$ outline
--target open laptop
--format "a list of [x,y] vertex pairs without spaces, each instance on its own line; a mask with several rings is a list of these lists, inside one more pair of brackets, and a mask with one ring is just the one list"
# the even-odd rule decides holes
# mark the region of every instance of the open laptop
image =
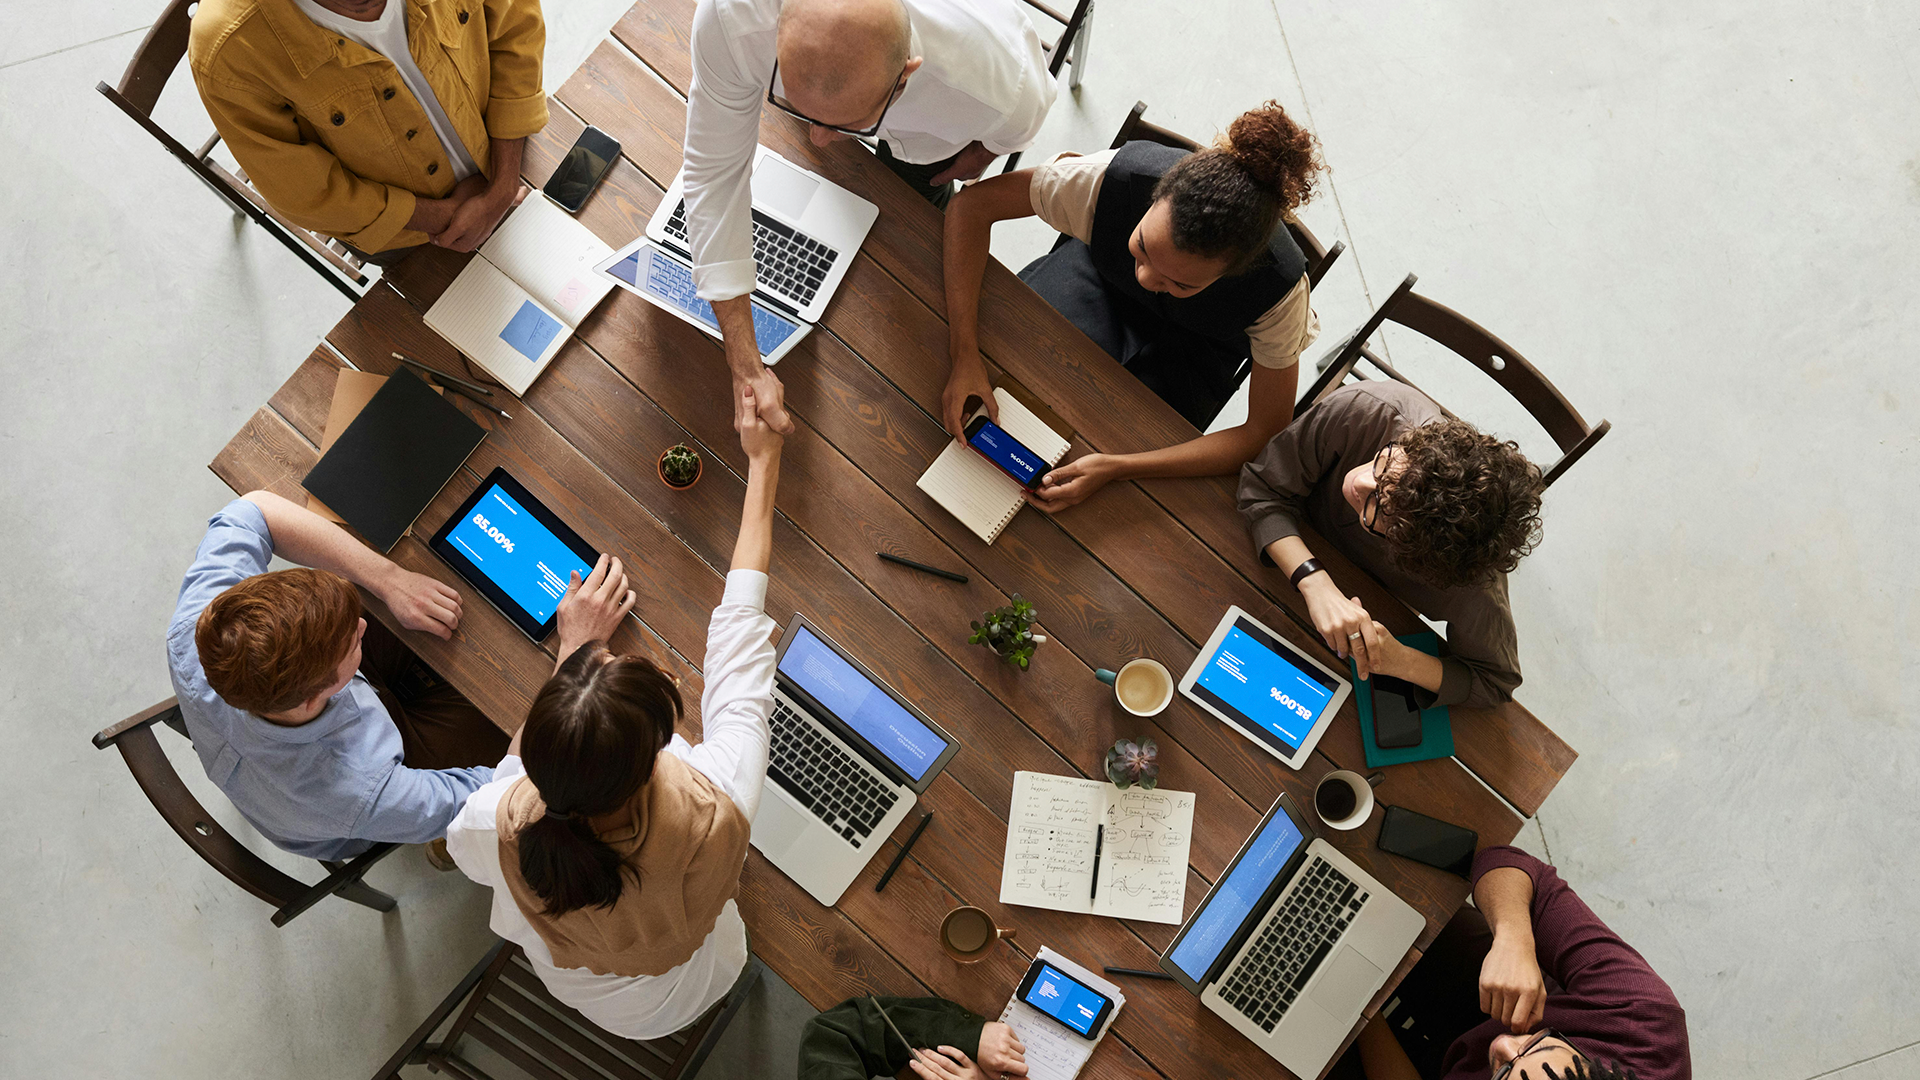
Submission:
[[1283,793],[1160,959],[1159,966],[1296,1076],[1318,1077],[1425,926],[1425,918],[1341,853],[1315,835],[1305,815]]
[[[751,178],[753,251],[757,271],[752,314],[763,363],[775,364],[811,330],[851,265],[854,256],[879,214],[876,205],[758,145]],[[695,295],[682,166],[641,236],[595,267],[627,289],[717,338],[721,334],[710,304]]]
[[751,841],[768,859],[823,905],[833,906],[960,747],[958,742],[796,613],[779,642],[767,784],[751,832]]

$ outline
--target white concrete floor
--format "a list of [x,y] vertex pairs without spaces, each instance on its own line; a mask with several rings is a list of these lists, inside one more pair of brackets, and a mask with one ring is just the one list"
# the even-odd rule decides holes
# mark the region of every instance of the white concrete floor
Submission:
[[[1590,418],[1611,418],[1615,431],[1550,494],[1546,543],[1512,580],[1527,662],[1524,700],[1583,754],[1521,841],[1545,855],[1670,981],[1689,1010],[1697,1075],[1883,1080],[1920,1074],[1920,944],[1913,890],[1920,825],[1909,798],[1920,752],[1907,681],[1919,674],[1911,564],[1920,381],[1905,373],[1920,339],[1916,307],[1920,27],[1904,6],[1813,2],[1568,5],[1103,0],[1084,91],[1060,100],[1035,153],[1102,147],[1136,98],[1157,122],[1202,137],[1268,96],[1310,120],[1335,171],[1305,220],[1352,247],[1315,296],[1329,345],[1411,270],[1423,293],[1478,319],[1542,367]],[[168,694],[159,638],[205,516],[229,495],[204,465],[346,308],[341,298],[276,244],[233,215],[90,88],[117,77],[158,0],[97,0],[81,5],[0,5],[0,155],[5,159],[0,336],[0,505],[20,559],[1,585],[0,674],[16,785],[0,814],[9,868],[0,879],[0,1076],[345,1077],[367,1074],[485,946],[484,894],[404,852],[373,875],[403,906],[387,919],[344,904],[325,904],[283,931],[165,832],[114,756],[89,749],[89,733]],[[780,985],[757,998],[708,1076],[788,1075],[802,1004]],[[1544,438],[1462,366],[1390,335],[1393,356],[1452,406],[1546,454]],[[549,86],[557,85],[617,16],[625,0],[550,0]],[[1045,230],[1004,226],[995,251],[1016,267],[1046,247]],[[182,81],[163,104],[162,120],[197,139],[206,124]],[[182,770],[221,820],[242,826],[181,753]]]

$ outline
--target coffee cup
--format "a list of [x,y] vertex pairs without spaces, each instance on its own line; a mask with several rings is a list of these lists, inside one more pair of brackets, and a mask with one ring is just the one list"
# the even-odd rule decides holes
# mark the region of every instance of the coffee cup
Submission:
[[960,963],[974,963],[983,959],[995,942],[1001,938],[1013,939],[1017,935],[1015,930],[997,927],[988,911],[974,906],[961,906],[950,911],[943,920],[940,929],[940,945],[949,957]]
[[1375,801],[1372,786],[1384,778],[1384,773],[1376,773],[1368,778],[1347,770],[1334,770],[1324,775],[1316,786],[1314,797],[1314,807],[1322,822],[1332,829],[1345,831],[1357,828],[1369,820]]
[[1116,699],[1127,712],[1140,717],[1151,717],[1163,711],[1171,701],[1174,690],[1174,682],[1168,668],[1151,658],[1138,658],[1127,663],[1117,672],[1107,669],[1096,669],[1096,678],[1114,688]]

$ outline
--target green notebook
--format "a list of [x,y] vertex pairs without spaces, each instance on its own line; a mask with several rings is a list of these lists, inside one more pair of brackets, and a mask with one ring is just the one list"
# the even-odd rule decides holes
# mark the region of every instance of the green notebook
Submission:
[[[1357,669],[1349,657],[1350,674],[1354,680],[1354,697],[1358,710],[1366,765],[1370,768],[1449,757],[1455,753],[1448,708],[1437,704],[1421,711],[1422,741],[1417,746],[1385,749],[1375,744],[1371,684],[1358,678]],[[1430,655],[1438,655],[1439,636],[1429,630],[1397,638],[1400,642]]]

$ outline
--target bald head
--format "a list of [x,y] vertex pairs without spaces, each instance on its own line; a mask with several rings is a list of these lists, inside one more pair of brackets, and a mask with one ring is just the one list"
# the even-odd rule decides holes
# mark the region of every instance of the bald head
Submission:
[[784,0],[778,27],[777,52],[786,96],[806,113],[843,126],[857,126],[863,113],[888,94],[910,58],[911,32],[907,10],[901,0]]

